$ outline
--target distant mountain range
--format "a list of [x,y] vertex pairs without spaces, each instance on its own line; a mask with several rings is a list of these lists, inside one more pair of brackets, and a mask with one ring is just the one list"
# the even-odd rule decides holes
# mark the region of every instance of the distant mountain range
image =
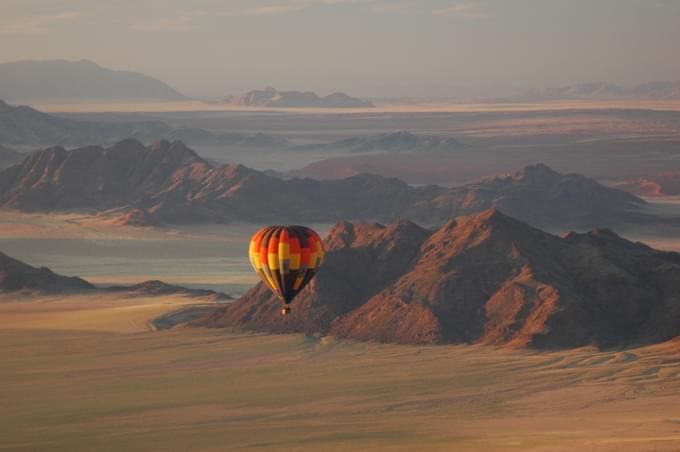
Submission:
[[31,211],[88,210],[99,213],[114,208],[121,224],[172,224],[206,222],[334,222],[341,219],[391,221],[404,218],[428,224],[441,224],[456,216],[495,207],[534,226],[559,229],[615,226],[624,223],[649,223],[678,221],[659,218],[646,213],[646,202],[624,191],[603,186],[595,181],[576,174],[560,174],[543,165],[529,166],[514,174],[499,176],[461,187],[449,188],[432,185],[413,187],[397,179],[368,174],[363,174],[340,180],[285,179],[236,164],[222,165],[206,161],[181,142],[160,141],[146,147],[136,140],[124,140],[111,147],[90,146],[71,150],[55,147],[34,153],[22,163],[0,171],[0,207]]
[[162,121],[150,120],[130,122],[90,121],[75,120],[41,112],[27,106],[14,106],[0,100],[0,143],[12,146],[33,147],[58,145],[63,146],[81,146],[87,144],[110,145],[127,138],[135,139],[147,144],[160,139],[172,141],[178,140],[191,145],[233,146],[267,148],[290,148],[294,150],[316,150],[320,149],[343,150],[349,153],[367,153],[376,152],[399,153],[417,153],[422,152],[453,151],[463,146],[455,138],[442,136],[415,134],[405,131],[356,136],[334,141],[293,146],[286,138],[278,135],[259,133],[217,133],[194,127],[174,127]]
[[265,146],[287,146],[287,141],[283,138],[259,133],[253,134],[232,133],[218,134],[198,128],[181,127],[175,128],[161,121],[113,122],[80,121],[47,114],[26,106],[11,106],[0,99],[0,143],[4,144],[36,147],[46,145],[79,146],[92,143],[107,145],[128,138],[134,138],[146,143],[162,138],[172,140],[181,140],[196,145],[214,145]]
[[600,82],[579,84],[556,88],[534,89],[525,92],[511,98],[514,101],[524,101],[531,102],[561,100],[680,100],[680,81],[675,82],[651,82],[638,85],[632,88],[626,88],[610,83]]
[[597,229],[585,234],[571,233],[562,238],[535,229],[494,209],[453,220],[432,232],[405,220],[390,225],[338,223],[325,241],[328,250],[322,270],[293,302],[291,314],[285,318],[279,316],[279,303],[262,282],[234,303],[220,308],[193,325],[216,327],[236,327],[264,332],[320,334],[351,339],[410,344],[474,343],[540,348],[578,347],[593,344],[604,347],[616,347],[663,341],[680,335],[680,254],[653,250],[645,245],[628,241],[605,229]]
[[100,290],[111,292],[124,292],[129,295],[150,296],[176,294],[194,297],[205,297],[215,300],[229,300],[230,296],[210,290],[200,289],[190,289],[180,286],[168,284],[157,280],[146,281],[130,286],[115,286],[99,289],[85,280],[78,277],[68,277],[57,274],[45,267],[37,268],[29,265],[0,252],[0,294],[17,292],[54,293],[69,293]]
[[233,96],[225,99],[225,103],[236,105],[259,107],[296,108],[371,108],[375,106],[371,103],[339,92],[326,96],[322,97],[313,92],[287,91],[279,91],[272,87],[268,87],[263,90],[253,90],[241,96]]
[[461,143],[454,138],[429,135],[416,135],[406,131],[398,131],[394,132],[368,135],[366,136],[356,136],[326,143],[312,144],[297,146],[298,149],[335,149],[345,150],[349,153],[367,153],[376,152],[399,153],[445,151],[451,151],[461,148]]
[[154,100],[174,101],[186,99],[183,95],[161,81],[137,72],[119,71],[104,68],[88,60],[73,61],[57,60],[47,60],[45,61],[23,61],[0,64],[0,98],[15,101],[77,101]]

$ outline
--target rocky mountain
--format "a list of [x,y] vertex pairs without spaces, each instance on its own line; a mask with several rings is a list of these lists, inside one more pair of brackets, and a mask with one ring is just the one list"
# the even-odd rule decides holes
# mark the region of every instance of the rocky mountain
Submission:
[[680,195],[680,171],[668,171],[653,176],[637,178],[629,180],[620,181],[616,182],[613,186],[637,195],[655,197],[671,196]]
[[372,108],[374,104],[339,92],[326,96],[321,97],[313,92],[287,91],[279,91],[272,87],[268,87],[263,90],[253,90],[241,96],[227,98],[224,102],[235,105],[261,107],[290,108]]
[[84,280],[76,277],[67,277],[53,273],[50,269],[43,267],[39,268],[33,267],[10,257],[0,251],[0,292],[30,291],[47,292],[58,292],[90,290],[95,288],[91,284]]
[[586,83],[556,88],[536,89],[529,90],[512,98],[515,101],[533,102],[563,100],[680,100],[680,81],[675,82],[651,82],[637,85],[631,88],[625,88],[612,83],[600,82]]
[[281,333],[300,332],[360,340],[414,344],[474,343],[543,348],[575,347],[592,344],[609,347],[664,341],[680,334],[680,254],[660,251],[622,239],[610,230],[598,229],[583,234],[571,233],[562,238],[548,234],[505,215],[494,209],[452,220],[435,231],[429,231],[405,220],[390,225],[338,223],[325,241],[328,250],[323,268],[292,304],[292,313],[285,318],[280,318],[278,302],[261,282],[231,305],[219,308],[193,325],[216,327],[238,327],[251,330]]
[[104,68],[88,60],[72,61],[54,60],[44,61],[23,61],[0,64],[0,98],[24,101],[55,101],[152,100],[182,100],[186,98],[162,81],[137,72],[119,71]]
[[311,144],[300,146],[297,148],[308,149],[317,149],[321,148],[336,149],[341,149],[345,150],[349,153],[362,153],[379,152],[398,153],[448,151],[452,151],[460,148],[461,144],[455,138],[423,135],[416,135],[406,131],[396,131],[398,132],[387,133],[365,136],[352,137],[322,144]]
[[26,155],[6,147],[0,144],[0,168],[11,166],[20,162]]
[[124,140],[109,148],[92,146],[71,150],[55,147],[34,153],[20,164],[0,171],[0,207],[26,211],[87,210],[97,213],[116,208],[121,224],[169,224],[207,222],[334,222],[340,219],[392,221],[398,218],[406,218],[428,224],[441,224],[453,217],[496,207],[535,226],[563,230],[571,228],[601,227],[630,222],[647,223],[664,220],[645,213],[645,202],[629,193],[603,186],[593,180],[574,174],[560,174],[543,165],[530,166],[512,175],[505,175],[457,188],[433,186],[413,187],[397,179],[363,174],[340,180],[284,179],[235,164],[224,165],[208,162],[180,142],[159,141],[147,147],[134,140]]
[[266,147],[277,147],[287,145],[287,141],[279,137],[260,133],[252,134],[232,133],[218,134],[200,128],[180,127],[173,127],[161,121],[151,120],[132,122],[103,122],[74,120],[44,113],[26,106],[11,106],[0,99],[0,143],[36,147],[45,145],[78,146],[95,143],[106,145],[128,138],[136,139],[145,143],[150,143],[160,138],[171,140],[178,140],[197,145],[212,145]]

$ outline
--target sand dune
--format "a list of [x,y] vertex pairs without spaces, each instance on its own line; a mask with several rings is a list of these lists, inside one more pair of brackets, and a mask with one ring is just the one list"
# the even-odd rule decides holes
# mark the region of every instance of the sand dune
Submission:
[[5,449],[93,450],[405,450],[630,451],[645,450],[672,451],[680,449],[680,340],[646,348],[600,352],[590,349],[545,353],[512,351],[478,346],[416,347],[342,341],[298,335],[271,336],[198,329],[175,329],[150,333],[147,322],[161,314],[185,307],[191,300],[176,298],[116,299],[110,295],[96,298],[43,298],[19,302],[0,302],[0,358],[2,445]]

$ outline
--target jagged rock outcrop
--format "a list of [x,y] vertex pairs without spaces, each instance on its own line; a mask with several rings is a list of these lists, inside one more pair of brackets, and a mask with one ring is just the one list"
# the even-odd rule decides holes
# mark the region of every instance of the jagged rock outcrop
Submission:
[[338,223],[326,240],[328,250],[324,266],[315,279],[293,302],[291,314],[285,318],[279,317],[277,301],[263,284],[259,284],[234,303],[218,309],[194,324],[215,327],[233,327],[279,333],[297,332],[327,334],[343,338],[414,344],[471,343],[543,348],[573,347],[592,344],[607,347],[664,341],[680,334],[680,254],[654,250],[642,244],[625,240],[609,230],[594,230],[585,234],[571,233],[563,238],[548,234],[509,217],[493,209],[452,220],[434,232],[404,221],[390,225]]

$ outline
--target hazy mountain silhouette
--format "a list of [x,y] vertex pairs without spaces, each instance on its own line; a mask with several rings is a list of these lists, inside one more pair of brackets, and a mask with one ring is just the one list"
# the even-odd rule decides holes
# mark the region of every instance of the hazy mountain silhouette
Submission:
[[373,103],[346,95],[345,93],[334,93],[330,95],[322,97],[313,92],[287,91],[279,91],[272,87],[268,87],[263,90],[254,90],[240,96],[226,98],[225,102],[236,105],[263,107],[296,108],[369,108],[373,107]]
[[166,84],[156,79],[137,72],[117,71],[104,68],[88,60],[73,61],[57,60],[47,60],[45,61],[23,61],[0,64],[0,98],[11,100],[31,101],[60,100],[68,101],[103,100],[181,100],[186,98]]
[[216,134],[199,128],[180,127],[175,128],[161,121],[152,120],[132,122],[102,122],[74,120],[44,113],[26,106],[12,106],[0,100],[0,143],[28,146],[52,145],[73,146],[95,143],[106,145],[128,138],[132,138],[148,143],[161,138],[172,140],[179,140],[198,145],[231,145],[264,147],[269,146],[284,146],[288,143],[282,138],[260,133],[253,134],[233,133]]
[[625,88],[612,83],[600,82],[585,83],[556,88],[536,89],[529,90],[512,98],[516,101],[542,101],[565,100],[680,100],[680,81],[675,82],[651,82],[638,85],[632,88]]
[[680,254],[653,250],[645,245],[624,240],[609,230],[596,230],[583,234],[571,233],[563,238],[551,235],[491,209],[481,213],[452,220],[433,233],[405,220],[390,225],[338,223],[325,241],[328,250],[323,268],[292,304],[292,314],[282,319],[279,314],[279,303],[262,282],[231,305],[220,308],[194,324],[215,327],[235,327],[277,333],[327,334],[342,338],[412,344],[472,343],[537,347],[573,347],[586,345],[619,346],[667,340],[680,334]]

